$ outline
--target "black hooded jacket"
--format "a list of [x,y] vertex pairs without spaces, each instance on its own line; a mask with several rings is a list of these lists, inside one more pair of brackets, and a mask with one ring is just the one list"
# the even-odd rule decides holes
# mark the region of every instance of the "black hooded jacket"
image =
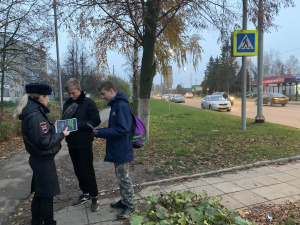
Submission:
[[19,117],[20,120],[22,120],[22,124],[21,128],[24,142],[26,150],[30,155],[39,158],[47,158],[52,159],[58,153],[61,147],[61,142],[64,137],[64,133],[56,133],[55,130],[54,123],[48,118],[46,114],[50,112],[48,108],[38,101],[37,101],[29,97],[27,105],[24,108],[21,115]]
[[[65,138],[68,144],[68,147],[75,148],[91,148],[94,137],[93,130],[86,124],[88,123],[95,127],[97,127],[101,123],[100,116],[96,103],[91,99],[85,96],[84,92],[81,92],[80,96],[75,100],[73,100],[70,98],[66,101],[63,107],[63,119],[77,118],[78,130],[70,133],[71,134]],[[64,116],[67,108],[74,102],[78,104],[78,106],[75,111],[72,115]]]

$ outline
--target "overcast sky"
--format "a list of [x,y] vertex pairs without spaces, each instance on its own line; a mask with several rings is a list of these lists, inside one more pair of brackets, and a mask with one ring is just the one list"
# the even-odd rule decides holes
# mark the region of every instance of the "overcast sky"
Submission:
[[[264,33],[264,52],[268,52],[273,49],[280,53],[280,59],[284,62],[292,55],[296,56],[300,61],[300,43],[299,39],[300,31],[297,21],[299,20],[300,10],[299,6],[292,8],[281,9],[274,23],[280,26],[277,31],[273,28],[270,33]],[[203,39],[200,43],[203,49],[202,60],[198,67],[198,70],[195,72],[191,65],[186,65],[186,71],[177,68],[175,64],[172,65],[173,77],[173,88],[176,88],[177,84],[181,84],[185,87],[190,87],[191,83],[194,85],[202,83],[204,76],[204,72],[210,56],[216,57],[221,54],[220,46],[217,42],[218,33],[215,31],[206,31],[200,35],[202,35]],[[124,71],[126,68],[124,65],[126,61],[123,57],[116,52],[110,52],[108,56],[108,62],[111,72],[114,66],[114,73],[122,78],[129,80],[128,76],[128,72]],[[63,56],[66,51],[65,47],[69,41],[65,34],[60,34],[60,58],[63,59]],[[154,83],[161,83],[161,75],[157,74],[154,79]],[[50,53],[56,58],[55,53],[55,47],[53,43]],[[256,63],[258,57],[252,57],[251,60]],[[249,24],[247,29],[254,29]]]

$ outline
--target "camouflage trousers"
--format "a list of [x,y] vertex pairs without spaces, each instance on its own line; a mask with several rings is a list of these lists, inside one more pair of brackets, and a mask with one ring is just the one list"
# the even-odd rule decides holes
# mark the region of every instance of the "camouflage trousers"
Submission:
[[131,208],[135,207],[134,206],[134,190],[132,184],[132,183],[129,172],[129,162],[127,163],[114,163],[115,167],[115,173],[117,178],[119,182],[121,198],[122,203],[126,205]]

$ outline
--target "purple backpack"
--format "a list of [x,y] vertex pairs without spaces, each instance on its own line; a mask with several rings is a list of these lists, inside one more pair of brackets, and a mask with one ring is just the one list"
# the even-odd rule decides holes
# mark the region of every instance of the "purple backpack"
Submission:
[[144,123],[142,120],[132,113],[132,143],[134,148],[139,148],[145,145],[146,137],[146,131]]
[[[132,132],[130,136],[131,136],[133,148],[139,148],[145,145],[146,137],[146,129],[143,121],[135,115],[133,114],[131,110],[130,109],[132,116]],[[117,108],[119,104],[119,103],[123,101],[119,101],[118,103],[117,101]],[[127,101],[126,103],[128,104]],[[123,102],[125,102],[124,100]]]

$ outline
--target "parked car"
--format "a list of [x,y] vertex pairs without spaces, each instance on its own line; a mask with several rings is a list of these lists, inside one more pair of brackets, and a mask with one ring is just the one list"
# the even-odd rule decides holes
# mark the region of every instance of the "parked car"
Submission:
[[187,93],[183,96],[186,98],[193,98],[194,97],[193,93]]
[[175,103],[185,103],[185,99],[183,95],[179,94],[178,95],[174,95],[172,98],[172,101]]
[[218,110],[227,110],[229,113],[231,110],[231,105],[230,101],[227,101],[223,96],[219,95],[208,95],[210,96],[205,96],[201,101],[201,106],[203,109]]
[[[228,94],[228,98],[226,100],[230,102],[232,106],[234,103],[234,97],[229,95]],[[223,96],[224,92],[216,92],[212,93],[212,95],[219,95]]]
[[162,100],[168,100],[169,98],[169,94],[164,94],[162,98]]
[[[268,104],[266,105],[272,106],[274,104],[282,104],[280,105],[284,106],[288,103],[289,99],[290,98],[280,93],[268,93],[264,95],[263,96],[263,104]],[[257,105],[257,97],[255,100],[255,104]]]

